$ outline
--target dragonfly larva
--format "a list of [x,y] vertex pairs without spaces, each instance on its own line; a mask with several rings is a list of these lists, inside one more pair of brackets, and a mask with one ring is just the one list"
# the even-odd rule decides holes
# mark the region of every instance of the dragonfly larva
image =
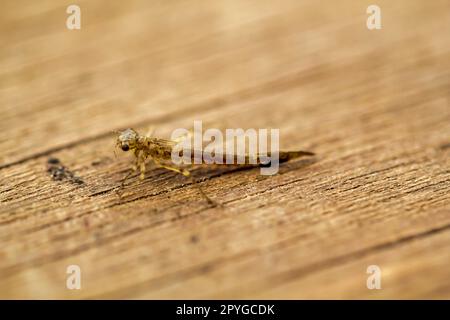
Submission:
[[[132,152],[135,158],[135,162],[130,173],[123,178],[120,189],[122,190],[126,181],[133,172],[139,171],[141,180],[145,179],[146,165],[148,160],[158,167],[173,171],[190,178],[190,171],[172,163],[172,153],[173,149],[179,142],[149,136],[145,135],[141,135],[133,129],[130,128],[123,131],[118,132],[116,147],[120,147],[125,152]],[[250,166],[265,166],[268,164],[260,162],[262,157],[257,156],[255,161],[252,162],[250,156],[246,155],[242,163],[237,163],[238,155],[227,156],[227,154],[223,154],[223,165],[230,165],[235,166],[239,165]],[[290,160],[304,156],[313,156],[314,153],[306,151],[278,151],[279,164]],[[215,204],[215,202],[207,196],[197,183],[193,179],[193,182],[198,188],[203,197],[211,204]],[[233,156],[235,161],[231,164],[225,160]],[[191,153],[192,161],[196,153],[193,149]],[[264,157],[271,157],[270,151]]]

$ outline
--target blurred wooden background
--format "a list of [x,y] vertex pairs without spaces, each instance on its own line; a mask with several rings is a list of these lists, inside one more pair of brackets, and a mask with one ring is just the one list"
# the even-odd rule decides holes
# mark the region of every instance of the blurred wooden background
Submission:
[[[450,298],[450,115],[449,110],[450,74],[450,1],[377,1],[382,13],[382,30],[370,31],[366,28],[366,9],[373,1],[124,1],[76,1],[81,9],[81,30],[66,30],[66,7],[73,2],[6,0],[0,12],[0,272],[0,298]],[[314,162],[296,161],[282,166],[279,175],[262,179],[258,170],[234,171],[201,170],[195,175],[206,179],[201,184],[211,197],[225,204],[223,208],[210,208],[198,194],[196,188],[177,175],[160,169],[150,171],[144,181],[131,180],[121,201],[114,191],[131,162],[124,154],[114,158],[114,129],[133,127],[144,132],[150,126],[157,127],[157,135],[167,136],[178,127],[192,128],[193,120],[203,120],[205,126],[220,128],[281,128],[281,148],[311,150],[318,154]],[[84,183],[69,179],[54,181],[47,170],[47,159],[54,156]],[[82,268],[82,290],[66,289],[66,267],[75,264]],[[367,266],[378,265],[382,270],[381,290],[367,290]]]

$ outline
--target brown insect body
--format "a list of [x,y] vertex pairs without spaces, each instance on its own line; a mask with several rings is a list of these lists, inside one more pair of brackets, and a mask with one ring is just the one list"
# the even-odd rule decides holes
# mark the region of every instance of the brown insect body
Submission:
[[[184,175],[189,177],[190,173],[188,170],[175,166],[171,163],[166,163],[172,160],[172,151],[178,142],[141,135],[137,133],[134,129],[127,129],[119,133],[116,144],[124,151],[130,151],[134,153],[135,157],[135,164],[132,171],[122,180],[122,189],[127,178],[135,171],[140,170],[140,179],[145,179],[146,161],[150,158],[155,165]],[[271,164],[269,163],[260,161],[266,157],[271,158],[271,152],[263,156],[257,155],[256,161],[246,154],[244,160],[240,159],[238,155],[234,155],[234,160],[232,164],[227,164],[226,160],[230,157],[225,154],[217,156],[223,158],[223,165],[266,166]],[[278,158],[279,163],[283,163],[302,156],[313,156],[314,153],[306,151],[279,151]],[[194,160],[195,156],[194,150],[191,150],[191,159]],[[213,201],[207,197],[200,188],[202,195],[206,197],[211,204]],[[243,163],[238,163],[239,159]]]

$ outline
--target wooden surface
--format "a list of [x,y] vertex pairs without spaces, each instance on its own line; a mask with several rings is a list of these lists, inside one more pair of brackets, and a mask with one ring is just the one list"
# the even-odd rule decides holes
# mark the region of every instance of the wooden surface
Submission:
[[[449,102],[450,5],[448,1],[376,1],[382,12],[382,30],[369,31],[366,27],[368,1],[184,1],[78,1],[83,20],[80,31],[67,31],[65,24],[68,1],[10,1],[3,1],[0,16],[0,178],[0,298],[450,298],[450,125]],[[238,171],[202,169],[194,173],[210,196],[224,204],[223,208],[211,208],[199,195],[197,189],[182,177],[160,169],[150,170],[144,182],[132,178],[121,201],[114,191],[132,161],[122,153],[115,159],[113,130],[131,126],[143,132],[152,125],[159,136],[166,137],[177,127],[191,128],[194,120],[202,120],[207,128],[281,128],[281,149],[304,149],[318,153],[314,161],[294,161],[282,166],[278,175],[262,179],[258,169]],[[81,266],[82,290],[66,289],[66,267],[73,264]],[[382,271],[381,290],[367,290],[367,266],[378,265]],[[72,176],[53,179],[46,164],[50,157],[58,158]]]

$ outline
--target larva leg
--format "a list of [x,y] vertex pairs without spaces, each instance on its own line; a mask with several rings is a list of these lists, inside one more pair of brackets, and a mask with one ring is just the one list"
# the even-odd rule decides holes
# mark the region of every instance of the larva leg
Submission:
[[116,192],[120,199],[126,182],[131,175],[137,171],[140,161],[140,156],[139,151],[136,150],[134,153],[136,158],[135,160],[135,164],[131,167],[130,171],[126,174],[122,180],[119,188]]
[[135,163],[132,167],[132,171],[135,172],[138,170],[140,159],[140,151],[136,149],[134,152],[135,158]]
[[120,186],[118,190],[116,190],[117,195],[121,198],[125,183],[130,176],[136,171],[134,170],[130,170],[124,177],[121,182]]
[[142,160],[140,164],[140,180],[144,180],[145,176],[146,167],[145,160]]
[[155,160],[153,160],[156,165],[158,166],[166,169],[172,171],[179,173],[187,177],[188,176],[190,176],[190,172],[188,170],[176,168],[177,167],[172,167],[165,165],[161,164],[159,161]]
[[193,185],[197,187],[200,193],[205,199],[208,203],[209,204],[215,207],[218,206],[223,206],[219,203],[218,203],[210,198],[203,190],[198,182],[191,176],[191,178]]
[[197,181],[191,176],[189,171],[185,169],[181,169],[164,165],[155,160],[154,159],[155,164],[160,167],[179,173],[187,177],[190,177],[193,184],[193,185],[197,187],[200,193],[210,205],[216,206],[220,205],[209,197],[203,190]]

